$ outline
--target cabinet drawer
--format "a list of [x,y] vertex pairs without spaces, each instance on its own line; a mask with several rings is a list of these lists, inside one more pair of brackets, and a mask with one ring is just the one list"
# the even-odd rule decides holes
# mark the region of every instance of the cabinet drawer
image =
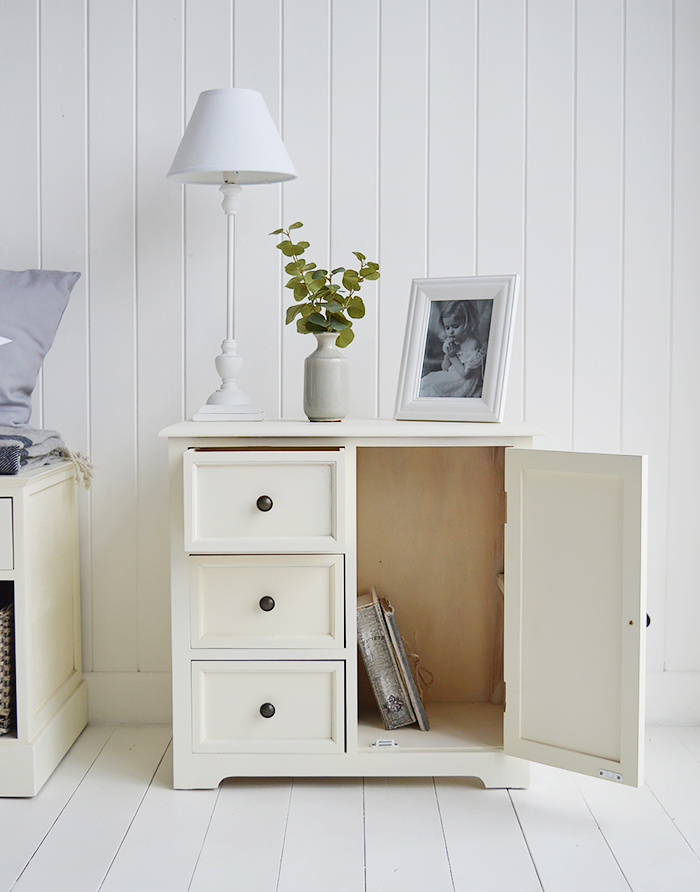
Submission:
[[13,551],[12,501],[10,497],[4,497],[0,499],[0,570],[10,570],[14,568]]
[[343,555],[288,555],[190,556],[190,592],[192,648],[241,647],[311,648],[318,647],[342,647],[344,643],[343,607],[344,603],[344,562]]
[[185,548],[187,552],[335,552],[344,550],[344,484],[342,451],[250,452],[188,450],[184,455]]
[[[197,661],[192,663],[193,718],[193,747],[195,752],[228,753],[332,753],[344,751],[344,663],[340,661]],[[265,705],[275,712],[267,718],[260,712]]]

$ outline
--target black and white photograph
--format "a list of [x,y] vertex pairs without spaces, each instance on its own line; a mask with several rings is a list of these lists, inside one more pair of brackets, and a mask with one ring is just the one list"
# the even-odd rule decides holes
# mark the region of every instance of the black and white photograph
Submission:
[[517,275],[423,279],[413,279],[395,413],[396,420],[469,421],[502,421],[519,279]]
[[431,304],[419,392],[419,397],[444,397],[453,398],[482,396],[493,304],[492,300],[452,300],[448,301],[433,301]]

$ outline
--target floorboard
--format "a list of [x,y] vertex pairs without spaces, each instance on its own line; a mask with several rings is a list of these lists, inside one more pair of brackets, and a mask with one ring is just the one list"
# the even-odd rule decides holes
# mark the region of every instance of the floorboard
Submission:
[[688,728],[684,734],[680,728],[677,733],[671,727],[649,726],[646,730],[647,743],[645,765],[647,784],[696,855],[700,857],[700,762],[695,754],[700,755],[696,740],[688,733]]
[[191,884],[191,892],[230,892],[237,890],[248,892],[275,892],[278,882],[290,803],[291,780],[263,779],[227,780],[221,785],[209,828]]
[[454,888],[439,810],[433,782],[430,778],[393,779],[371,778],[365,780],[365,815],[366,891],[372,892],[453,892]]
[[10,890],[34,855],[72,797],[113,732],[113,728],[89,727],[81,735],[39,793],[34,798],[20,799],[0,799],[0,853],[0,890]]
[[164,757],[101,887],[99,892],[156,892],[163,889],[169,892],[188,892],[218,795],[218,790],[172,791],[172,747],[169,745]]
[[357,892],[364,888],[363,784],[361,779],[298,779],[293,784],[279,879],[278,892],[328,892],[329,886],[336,892]]
[[170,735],[170,729],[163,726],[119,726],[113,733],[14,887],[12,892],[38,892],[45,889],[54,892],[97,892],[122,841],[161,760]]
[[507,790],[485,790],[480,782],[466,778],[462,779],[436,779],[436,789],[454,883],[455,892],[541,892],[541,886]]
[[619,867],[633,892],[697,892],[700,888],[700,862],[676,828],[650,789],[645,786],[639,789],[611,783],[603,783],[597,778],[581,776],[575,780]]
[[533,763],[530,788],[526,790],[511,790],[510,794],[543,888],[547,892],[629,892],[630,887],[597,825],[571,773]]

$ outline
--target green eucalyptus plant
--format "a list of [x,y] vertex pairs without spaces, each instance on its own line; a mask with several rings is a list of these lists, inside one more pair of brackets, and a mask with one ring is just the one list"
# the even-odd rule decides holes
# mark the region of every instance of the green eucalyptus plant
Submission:
[[[293,291],[295,303],[288,308],[286,314],[286,325],[297,319],[297,330],[302,333],[334,332],[338,334],[336,345],[344,348],[354,339],[353,320],[365,317],[365,305],[359,294],[363,281],[379,279],[379,264],[366,261],[365,255],[357,251],[352,252],[359,262],[359,270],[340,267],[330,271],[317,268],[316,264],[304,261],[303,254],[310,245],[307,241],[292,242],[291,232],[304,226],[299,221],[286,228],[276,229],[271,235],[283,234],[285,238],[276,246],[287,257],[292,258],[285,268],[285,272],[291,277],[285,286]],[[333,281],[334,277],[343,275],[339,283]]]

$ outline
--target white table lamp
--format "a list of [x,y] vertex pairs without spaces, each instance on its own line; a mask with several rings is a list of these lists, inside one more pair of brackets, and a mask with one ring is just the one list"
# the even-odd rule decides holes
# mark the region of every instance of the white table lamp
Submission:
[[242,364],[234,334],[233,267],[234,251],[234,216],[238,209],[242,185],[281,182],[296,178],[297,174],[261,94],[256,91],[238,88],[221,88],[204,92],[200,95],[167,177],[179,183],[202,184],[218,184],[224,197],[222,206],[227,218],[227,305],[226,334],[220,355],[215,360],[216,369],[222,380],[220,388],[211,395],[204,406],[193,416],[194,420],[262,420],[263,414],[240,389],[236,383]]

